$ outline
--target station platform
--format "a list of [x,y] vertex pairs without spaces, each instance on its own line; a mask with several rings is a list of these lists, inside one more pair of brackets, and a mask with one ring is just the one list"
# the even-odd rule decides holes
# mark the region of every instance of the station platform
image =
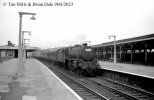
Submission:
[[82,100],[76,93],[63,82],[52,72],[44,65],[40,62],[34,59],[26,59],[26,60],[24,64],[21,77],[16,77],[17,71],[17,67],[18,59],[13,58],[13,59],[0,63],[0,100]]
[[149,66],[141,65],[133,64],[119,63],[114,64],[113,62],[103,61],[98,61],[102,69],[108,70],[115,71],[123,73],[130,74],[134,75],[148,78],[153,79],[154,79],[154,66]]

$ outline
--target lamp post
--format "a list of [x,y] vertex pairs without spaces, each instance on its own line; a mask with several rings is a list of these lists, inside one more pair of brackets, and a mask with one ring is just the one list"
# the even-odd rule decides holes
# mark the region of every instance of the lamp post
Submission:
[[26,45],[25,41],[28,40],[29,43],[30,41],[30,39],[25,39],[24,38],[24,42]]
[[[23,34],[22,39],[23,40],[24,40],[24,34],[26,33],[30,33],[27,35],[31,35],[31,31],[22,31]],[[23,42],[24,41],[22,41],[22,42]]]
[[27,35],[31,35],[31,32],[29,31],[22,31],[23,35],[22,33],[22,40],[21,38],[22,42],[22,46],[24,43],[24,33],[30,33]]
[[21,77],[22,73],[23,59],[23,52],[22,39],[22,34],[23,36],[22,31],[22,15],[32,15],[32,18],[30,19],[35,20],[34,15],[36,15],[36,13],[20,12],[19,13],[19,18],[20,16],[19,25],[19,37],[18,50],[18,64],[17,73],[17,77]]
[[[24,61],[26,58],[28,48],[26,51],[27,46],[28,47],[29,47],[29,43],[24,43]],[[24,40],[29,40],[30,42],[30,39],[26,39]]]
[[114,39],[114,63],[115,65],[117,61],[116,56],[116,36],[114,35],[108,36],[110,40],[111,37],[115,38]]
[[29,43],[30,41],[30,39],[25,39],[24,40],[23,44],[24,42],[23,47],[23,58],[25,62],[26,56],[26,44],[30,44],[25,42],[27,40],[28,40]]
[[26,33],[30,33],[27,35],[31,35],[31,32],[29,31],[22,31],[23,35],[22,33],[22,40],[23,52],[23,60],[25,61],[26,56],[25,58],[25,53],[26,49],[25,51],[25,46],[24,43],[25,45],[25,40],[29,40],[30,42],[30,39],[24,39],[25,32]]

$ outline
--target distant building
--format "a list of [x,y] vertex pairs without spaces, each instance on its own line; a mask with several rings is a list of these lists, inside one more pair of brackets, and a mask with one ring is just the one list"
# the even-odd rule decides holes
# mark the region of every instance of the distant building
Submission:
[[[0,46],[0,57],[7,57],[5,56],[10,57],[16,57],[17,55],[17,51],[18,47],[16,45],[15,47],[15,43],[14,45],[11,41],[8,41],[7,45]],[[16,54],[16,55],[15,56],[15,54]]]
[[[14,44],[10,41],[8,41],[7,45],[4,45],[0,46],[0,57],[13,57],[17,58],[18,56],[18,46],[14,46],[16,45]],[[36,49],[31,47],[26,47],[26,54],[27,56],[27,52],[30,52]]]

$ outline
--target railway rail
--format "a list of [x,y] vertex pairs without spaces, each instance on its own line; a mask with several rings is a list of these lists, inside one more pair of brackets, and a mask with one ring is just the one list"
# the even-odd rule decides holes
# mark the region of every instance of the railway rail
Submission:
[[138,100],[154,100],[154,94],[150,92],[137,88],[124,84],[111,80],[100,77],[101,78],[89,78],[89,82],[90,81],[101,86],[104,86],[110,89],[111,90],[113,90],[118,93],[121,94],[125,95],[133,99]]
[[109,100],[109,99],[103,96],[95,91],[92,90],[85,85],[84,85],[72,77],[53,67],[48,63],[42,62],[51,69],[59,78],[69,86],[79,95],[84,99],[82,100]]
[[[60,70],[61,71],[57,70],[57,67],[55,68],[52,67],[51,64],[43,62],[45,65],[49,66],[50,69],[63,81],[69,86],[78,94],[85,100],[154,100],[154,95],[152,93],[139,89],[126,85],[118,83],[114,81],[108,80],[100,77],[96,77],[90,78],[80,76],[73,73]],[[58,68],[59,70],[59,67]]]

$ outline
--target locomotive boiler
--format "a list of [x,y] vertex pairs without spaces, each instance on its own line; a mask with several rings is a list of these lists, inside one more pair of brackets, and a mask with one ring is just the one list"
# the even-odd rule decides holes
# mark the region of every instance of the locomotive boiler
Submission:
[[77,45],[76,46],[68,48],[68,55],[69,57],[81,59],[86,60],[90,60],[94,59],[95,55],[95,53],[91,47],[84,45],[85,46]]

